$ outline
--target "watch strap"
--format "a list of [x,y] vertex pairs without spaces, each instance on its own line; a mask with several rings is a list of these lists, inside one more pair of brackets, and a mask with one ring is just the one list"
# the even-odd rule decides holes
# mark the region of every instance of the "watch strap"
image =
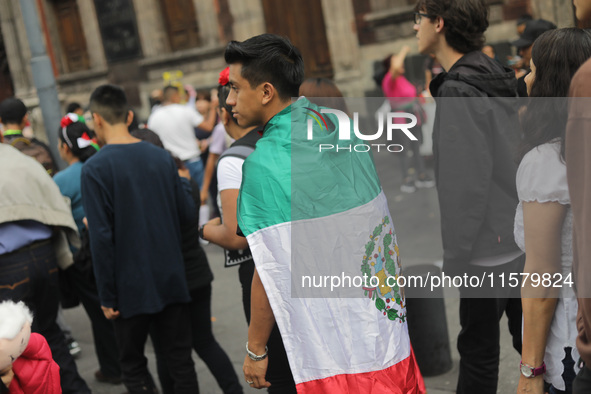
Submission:
[[[527,378],[533,378],[541,375],[545,373],[546,371],[546,366],[544,361],[539,367],[533,367],[521,361],[520,364],[520,370],[523,375]],[[523,373],[523,369],[524,367],[530,370],[532,374],[528,376]]]

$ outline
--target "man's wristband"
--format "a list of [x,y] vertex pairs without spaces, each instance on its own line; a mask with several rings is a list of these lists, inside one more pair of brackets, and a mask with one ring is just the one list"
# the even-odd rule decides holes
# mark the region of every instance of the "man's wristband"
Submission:
[[204,233],[204,228],[207,223],[206,223],[202,225],[201,225],[198,230],[199,233],[199,237],[204,240],[205,240]]
[[257,355],[248,349],[248,340],[246,343],[246,350],[248,355],[251,360],[255,361],[259,361],[264,360],[267,356],[268,349],[266,345],[265,348],[265,353],[262,355]]

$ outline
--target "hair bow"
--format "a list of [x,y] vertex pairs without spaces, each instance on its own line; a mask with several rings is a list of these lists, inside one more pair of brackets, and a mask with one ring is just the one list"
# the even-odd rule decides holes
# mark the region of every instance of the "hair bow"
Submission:
[[97,150],[98,152],[99,148],[99,147],[96,139],[94,138],[91,139],[88,134],[84,132],[81,137],[77,138],[77,144],[80,149],[83,149],[87,147],[91,146]]

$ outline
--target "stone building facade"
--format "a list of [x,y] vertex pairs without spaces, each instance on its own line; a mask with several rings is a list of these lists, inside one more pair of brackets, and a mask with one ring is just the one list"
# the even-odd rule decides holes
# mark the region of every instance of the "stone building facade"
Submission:
[[[52,61],[60,98],[64,105],[72,100],[87,104],[89,93],[98,85],[109,82],[122,85],[128,94],[130,101],[144,118],[148,113],[148,98],[151,90],[164,86],[163,73],[179,70],[183,73],[182,82],[191,84],[198,89],[216,86],[219,71],[224,67],[223,52],[228,39],[241,40],[265,32],[287,35],[301,49],[305,60],[307,77],[332,77],[346,96],[359,97],[372,94],[376,87],[372,79],[374,63],[407,44],[416,52],[416,42],[412,19],[414,0],[99,0],[27,0],[36,2],[48,55]],[[30,63],[31,57],[18,0],[0,0],[0,99],[13,94],[22,98],[33,108],[37,105]],[[490,6],[490,27],[486,37],[488,41],[508,50],[507,42],[516,38],[515,19],[525,12],[556,22],[561,28],[575,24],[571,0],[487,0]],[[412,63],[412,75],[420,84],[421,72],[418,54]]]

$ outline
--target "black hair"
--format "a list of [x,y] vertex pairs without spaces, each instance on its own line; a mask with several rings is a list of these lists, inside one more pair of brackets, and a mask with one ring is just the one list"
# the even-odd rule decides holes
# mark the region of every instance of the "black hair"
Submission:
[[304,78],[304,63],[299,50],[287,38],[272,34],[263,34],[248,39],[242,42],[232,41],[228,43],[224,54],[225,60],[228,64],[242,64],[241,76],[247,80],[252,88],[266,82],[271,83],[277,91],[280,98],[284,100],[298,96],[299,88]]
[[237,124],[237,120],[232,115],[232,106],[228,105],[226,101],[231,89],[229,84],[225,84],[227,85],[219,85],[218,88],[218,94],[219,108],[221,109],[225,109],[230,115],[231,120],[235,123]]
[[139,128],[131,131],[130,134],[134,137],[147,142],[164,149],[164,146],[159,136],[153,131],[147,128],[139,129]]
[[433,22],[438,15],[444,20],[445,36],[447,44],[460,53],[465,54],[474,51],[481,50],[485,41],[484,33],[487,29],[489,25],[488,18],[488,7],[485,0],[419,0],[415,7],[415,11],[420,12],[425,12]]
[[524,24],[533,19],[532,15],[528,14],[522,14],[517,20],[516,25],[518,26]]
[[[161,140],[159,136],[153,131],[147,128],[137,129],[133,130],[130,134],[134,137],[163,149],[165,149]],[[183,161],[173,154],[172,152],[168,151],[175,163],[178,169],[186,169],[186,167],[183,162]]]
[[6,99],[0,103],[0,116],[2,123],[7,124],[20,124],[23,120],[27,112],[27,108],[23,102],[19,99],[15,97],[11,97]]
[[198,100],[202,100],[211,101],[211,92],[208,90],[201,90],[196,92],[196,99]]
[[99,115],[107,122],[112,125],[121,123],[127,124],[128,107],[129,108],[126,96],[122,88],[118,86],[109,84],[98,86],[91,95],[89,107],[91,112]]
[[[95,138],[94,132],[88,128],[88,126],[82,121],[72,123],[65,127],[60,127],[58,133],[60,141],[68,146],[74,156],[78,158],[83,163],[99,150],[95,142],[91,145],[81,148],[78,141],[79,138],[87,140]],[[87,138],[83,137],[85,134]]]
[[128,126],[128,129],[130,132],[134,130],[139,129],[139,123],[137,117],[137,113],[131,108],[128,110],[132,112],[132,118],[131,122]]
[[[568,116],[568,103],[567,98],[571,80],[578,69],[587,59],[591,58],[591,32],[577,28],[566,28],[546,31],[537,38],[533,45],[532,52],[532,60],[535,66],[535,76],[531,89],[526,112],[522,116],[521,122],[523,127],[524,137],[519,149],[519,160],[531,149],[557,138],[561,140],[561,155],[564,160],[564,143],[566,127]],[[551,99],[541,100],[540,97],[552,98],[559,97],[564,99]]]
[[71,102],[66,108],[66,113],[74,113],[76,110],[81,109],[82,109],[82,106],[77,102]]

